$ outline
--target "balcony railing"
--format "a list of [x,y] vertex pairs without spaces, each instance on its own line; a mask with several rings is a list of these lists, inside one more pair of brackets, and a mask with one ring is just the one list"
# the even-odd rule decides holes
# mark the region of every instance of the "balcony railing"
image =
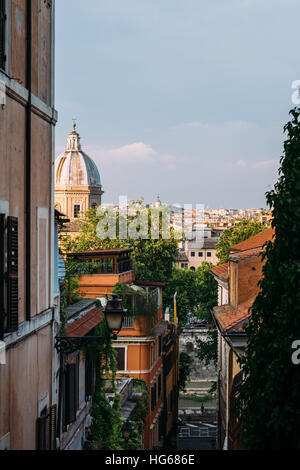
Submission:
[[130,316],[131,317],[124,317],[122,325],[122,329],[134,328],[134,317]]

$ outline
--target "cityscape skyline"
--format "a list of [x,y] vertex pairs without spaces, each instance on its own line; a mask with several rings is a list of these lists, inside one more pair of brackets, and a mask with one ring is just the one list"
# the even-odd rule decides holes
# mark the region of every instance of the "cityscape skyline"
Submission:
[[[125,2],[108,2],[89,0],[89,15],[83,3],[75,0],[70,9],[70,1],[57,3],[56,54],[56,102],[59,109],[59,119],[56,131],[56,156],[64,150],[66,136],[71,127],[71,118],[78,117],[78,127],[84,149],[96,162],[102,175],[104,190],[103,203],[114,202],[118,194],[128,194],[133,200],[143,196],[150,201],[158,191],[165,202],[201,203],[211,207],[266,207],[265,193],[272,188],[278,177],[279,162],[284,140],[283,127],[289,118],[288,113],[292,106],[292,83],[299,78],[297,50],[288,46],[295,42],[296,23],[300,7],[294,0],[261,3],[255,0],[230,0],[224,5],[219,1],[206,3],[191,0],[188,6],[180,2]],[[74,33],[82,28],[85,32],[84,36]]]

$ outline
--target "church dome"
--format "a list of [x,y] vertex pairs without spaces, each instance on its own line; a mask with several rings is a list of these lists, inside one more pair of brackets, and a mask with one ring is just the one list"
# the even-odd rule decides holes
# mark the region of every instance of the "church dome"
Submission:
[[97,166],[91,158],[82,151],[80,141],[80,137],[76,130],[76,123],[73,121],[73,129],[69,136],[66,151],[57,158],[55,164],[55,186],[88,186],[101,187],[101,181],[99,172]]

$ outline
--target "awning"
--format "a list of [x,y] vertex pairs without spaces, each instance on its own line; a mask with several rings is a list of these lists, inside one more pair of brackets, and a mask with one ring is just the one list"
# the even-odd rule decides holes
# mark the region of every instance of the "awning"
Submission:
[[97,307],[87,313],[86,315],[70,324],[66,329],[66,336],[71,337],[82,337],[86,335],[94,328],[99,324],[100,324],[104,317],[104,314],[101,308]]

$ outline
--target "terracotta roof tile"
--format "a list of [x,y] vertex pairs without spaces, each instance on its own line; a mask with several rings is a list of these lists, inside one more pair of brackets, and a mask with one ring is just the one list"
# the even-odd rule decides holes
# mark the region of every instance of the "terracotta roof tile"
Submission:
[[214,316],[224,332],[234,329],[234,332],[242,332],[244,328],[239,325],[249,319],[251,315],[251,309],[249,313],[249,310],[253,304],[255,297],[252,298],[234,308],[230,307],[229,305],[225,305],[218,307],[214,307]]
[[104,316],[102,309],[97,307],[87,313],[86,315],[70,324],[66,329],[66,336],[73,337],[82,337],[86,335],[101,322]]
[[230,255],[230,259],[235,258],[242,259],[253,256],[258,256],[259,254],[264,252],[263,248],[261,247],[257,247],[259,248],[255,248],[241,251],[231,253]]
[[248,250],[256,248],[261,247],[267,242],[272,240],[275,234],[275,232],[274,228],[269,228],[246,240],[238,244],[231,247],[231,252],[242,251]]
[[225,264],[213,267],[211,270],[211,271],[216,277],[228,280],[228,273],[229,263],[227,263]]

